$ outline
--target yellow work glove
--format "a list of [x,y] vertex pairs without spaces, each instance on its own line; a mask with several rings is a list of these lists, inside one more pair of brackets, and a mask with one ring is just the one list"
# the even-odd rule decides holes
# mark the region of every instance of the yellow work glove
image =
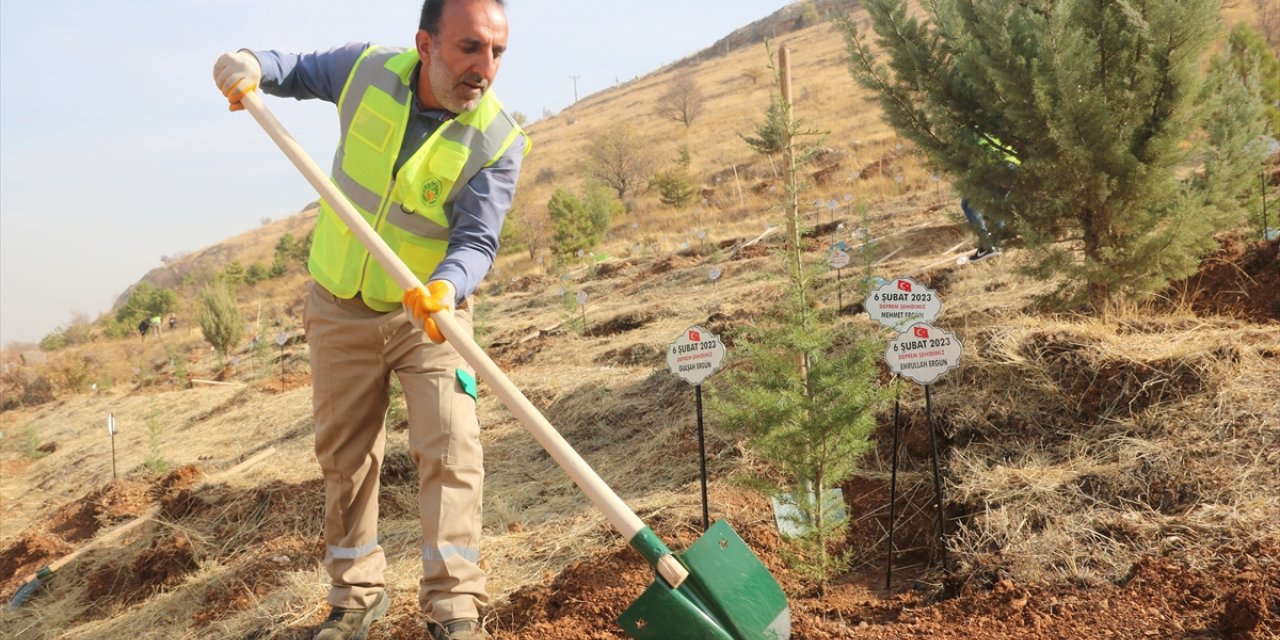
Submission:
[[449,281],[437,280],[429,283],[425,286],[406,291],[403,300],[405,312],[412,323],[427,334],[434,343],[443,343],[446,339],[430,316],[441,311],[453,312],[455,300],[455,293],[453,285]]
[[230,103],[230,111],[244,110],[241,100],[245,94],[256,89],[261,81],[261,67],[256,57],[246,49],[222,54],[216,62],[213,71],[215,82],[220,90]]

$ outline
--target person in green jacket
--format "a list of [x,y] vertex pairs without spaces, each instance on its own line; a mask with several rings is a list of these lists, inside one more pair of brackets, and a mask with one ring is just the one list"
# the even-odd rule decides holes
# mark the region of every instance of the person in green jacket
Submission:
[[[961,198],[961,208],[968,222],[978,239],[978,245],[976,251],[968,257],[968,262],[975,262],[998,256],[1002,253],[994,236],[991,232],[982,213],[971,206],[967,198]],[[1019,166],[1021,161],[1005,146],[999,140],[984,134],[978,134],[978,144],[992,153],[997,154],[1012,168]]]

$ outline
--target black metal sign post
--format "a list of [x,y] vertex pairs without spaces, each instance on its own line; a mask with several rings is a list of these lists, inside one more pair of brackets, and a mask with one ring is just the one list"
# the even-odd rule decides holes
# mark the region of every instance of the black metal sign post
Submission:
[[[942,571],[950,575],[951,568],[947,561],[946,526],[946,512],[943,508],[941,454],[938,450],[938,431],[933,419],[933,395],[931,391],[933,381],[959,363],[964,347],[954,334],[927,324],[919,323],[911,326],[892,340],[884,353],[884,359],[895,373],[910,379],[924,387],[924,412],[929,428],[929,437],[933,450],[933,501],[938,510],[938,544],[942,549]],[[896,397],[893,406],[893,449],[890,476],[890,510],[888,514],[888,557],[884,571],[884,589],[888,590],[892,584],[893,570],[893,526],[897,517],[897,447],[901,430],[900,404]]]
[[701,484],[702,518],[704,532],[709,529],[708,484],[707,459],[706,453],[703,414],[702,389],[701,384],[695,385],[697,425],[700,454],[701,470]]
[[[891,340],[885,352],[885,360],[892,372],[900,376],[895,391],[894,428],[891,457],[890,504],[885,589],[891,588],[894,555],[896,551],[894,540],[896,519],[898,450],[902,432],[900,392],[901,378],[907,378],[923,386],[925,391],[926,413],[932,448],[932,466],[938,522],[938,536],[944,573],[950,573],[946,547],[944,501],[937,430],[932,411],[931,383],[958,364],[964,348],[955,334],[920,321],[937,315],[941,304],[935,291],[920,287],[911,279],[902,278],[895,281],[887,281],[868,295],[864,303],[871,318],[899,330],[898,336]],[[905,322],[916,323],[902,329]]]
[[[926,414],[930,435],[932,451],[932,472],[935,490],[935,503],[938,521],[938,538],[941,556],[941,561],[944,573],[949,574],[949,565],[945,539],[944,489],[939,466],[940,454],[938,443],[937,431],[933,417],[930,385],[924,385],[926,405]],[[896,518],[896,484],[899,442],[901,428],[899,395],[895,392],[894,427],[891,460],[891,490],[885,589],[888,590],[891,586],[894,552],[894,534]]]
[[891,459],[891,485],[890,516],[888,526],[888,546],[885,589],[890,589],[891,581],[894,552],[894,529],[896,518],[896,481],[898,461],[898,452],[900,429],[900,398],[901,384],[900,379],[895,386],[894,424]]
[[940,454],[938,444],[937,431],[933,417],[930,389],[931,385],[925,384],[924,389],[925,393],[927,422],[929,427],[932,450],[932,469],[935,487],[935,500],[938,522],[938,538],[944,574],[949,575],[948,557],[945,539],[945,516],[943,494],[943,486],[939,466]]
[[674,342],[667,346],[667,364],[671,372],[695,387],[697,428],[700,456],[700,476],[703,530],[708,530],[710,525],[708,491],[708,474],[701,383],[721,367],[725,354],[725,347],[717,335],[696,325],[689,328]]

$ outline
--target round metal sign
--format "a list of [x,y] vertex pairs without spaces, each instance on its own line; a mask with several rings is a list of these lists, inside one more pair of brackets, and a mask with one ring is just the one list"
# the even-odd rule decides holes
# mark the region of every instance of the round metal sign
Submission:
[[904,377],[924,385],[930,384],[940,376],[958,365],[963,351],[963,345],[952,333],[924,323],[913,325],[890,342],[885,353],[885,360],[892,371]]
[[904,277],[888,281],[870,292],[863,304],[871,319],[887,327],[896,328],[915,322],[930,322],[936,319],[941,309],[941,300],[937,292],[922,285],[909,278]]
[[831,252],[829,264],[834,269],[842,269],[848,266],[850,262],[850,256],[847,252],[837,248]]
[[678,377],[693,385],[699,385],[722,366],[727,351],[717,335],[695,325],[689,328],[674,342],[667,347],[667,362],[669,370]]

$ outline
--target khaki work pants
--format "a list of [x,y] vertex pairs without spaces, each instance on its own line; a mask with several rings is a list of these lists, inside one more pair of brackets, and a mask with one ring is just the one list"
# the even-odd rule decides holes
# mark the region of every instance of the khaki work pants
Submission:
[[[315,451],[323,473],[325,492],[325,567],[332,580],[327,602],[336,607],[365,608],[385,586],[384,573],[386,562],[377,534],[380,465],[383,459],[390,373],[394,371],[402,384],[409,417],[409,449],[419,471],[418,504],[423,538],[422,557],[423,572],[418,597],[424,614],[437,621],[477,616],[477,606],[487,601],[484,575],[478,564],[482,517],[483,466],[475,399],[465,391],[457,372],[463,369],[472,381],[474,374],[450,345],[436,345],[411,323],[401,309],[386,314],[369,309],[358,299],[339,299],[313,281],[306,305],[305,326],[311,360],[316,438]],[[471,311],[465,303],[454,316],[469,333],[472,329]]]

